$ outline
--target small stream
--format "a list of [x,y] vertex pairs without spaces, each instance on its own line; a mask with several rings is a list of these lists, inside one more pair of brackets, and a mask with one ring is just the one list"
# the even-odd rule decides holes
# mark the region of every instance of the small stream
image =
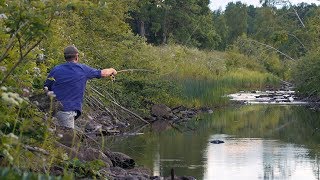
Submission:
[[[147,167],[152,170],[154,175],[169,176],[172,167],[175,171],[176,175],[187,175],[206,180],[217,179],[241,179],[245,180],[250,179],[290,179],[295,180],[306,179],[311,180],[316,179],[320,179],[320,128],[320,113],[311,110],[301,105],[289,105],[285,103],[269,103],[251,104],[248,105],[224,108],[216,111],[212,114],[203,114],[187,125],[197,129],[194,131],[178,132],[172,129],[159,133],[155,133],[146,128],[144,134],[137,136],[125,138],[109,139],[113,150],[124,152],[136,160],[137,165]],[[218,144],[213,144],[209,141],[217,139],[222,140],[226,143]]]

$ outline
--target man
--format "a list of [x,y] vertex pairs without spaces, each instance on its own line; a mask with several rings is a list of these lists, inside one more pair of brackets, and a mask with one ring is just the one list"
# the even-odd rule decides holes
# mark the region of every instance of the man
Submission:
[[62,104],[62,111],[58,111],[56,114],[58,121],[58,125],[69,128],[74,129],[74,120],[78,118],[81,114],[82,106],[83,99],[87,80],[94,78],[98,78],[111,76],[117,74],[117,71],[115,69],[111,68],[99,70],[79,63],[79,53],[78,49],[74,46],[67,46],[64,50],[64,57],[67,62],[54,67],[49,74],[44,86],[50,91],[53,91],[56,96],[57,100]]

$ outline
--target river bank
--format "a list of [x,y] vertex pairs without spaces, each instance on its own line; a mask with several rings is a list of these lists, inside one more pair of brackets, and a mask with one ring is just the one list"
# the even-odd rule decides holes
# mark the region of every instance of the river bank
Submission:
[[[112,137],[118,137],[133,136],[141,134],[144,128],[149,128],[150,131],[159,132],[172,128],[180,132],[195,130],[191,128],[185,128],[187,123],[200,113],[213,113],[212,109],[206,107],[200,108],[188,108],[184,106],[179,106],[170,108],[163,104],[154,104],[150,109],[150,116],[143,117],[143,121],[129,121],[138,118],[132,115],[128,117],[127,121],[120,121],[113,116],[115,115],[109,112],[101,110],[88,111],[75,121],[75,131],[65,128],[61,128],[55,124],[56,119],[53,116],[53,128],[51,130],[57,138],[55,145],[66,153],[66,157],[63,163],[70,162],[79,161],[78,165],[74,168],[74,174],[79,176],[88,178],[95,177],[106,177],[110,179],[166,179],[166,177],[153,176],[152,171],[147,168],[137,166],[134,159],[123,153],[119,152],[112,152],[104,142],[103,138]],[[30,98],[33,103],[37,104],[39,109],[45,112],[51,112],[48,108],[53,107],[51,111],[56,112],[59,108],[54,101],[52,106],[50,106],[50,101],[47,96],[40,95]],[[55,164],[50,170],[51,174],[57,176],[64,176],[64,170],[63,165]],[[195,179],[190,176],[184,176],[180,174],[175,174],[173,169],[171,176],[182,179]],[[92,164],[96,166],[94,173],[85,167],[86,164]]]
[[[184,106],[179,106],[171,108],[163,104],[154,104],[150,110],[150,116],[144,118],[147,123],[138,130],[133,132],[130,126],[134,126],[134,124],[129,125],[129,124],[112,121],[112,117],[104,112],[93,112],[89,119],[83,118],[79,120],[80,129],[84,129],[83,134],[88,141],[97,142],[105,137],[120,137],[141,135],[143,128],[149,128],[150,131],[157,132],[162,132],[172,128],[180,132],[195,130],[191,128],[185,128],[187,123],[200,113],[206,113],[210,114],[214,111],[209,108],[188,108]],[[136,167],[135,160],[127,155],[120,152],[113,152],[106,147],[101,147],[103,151],[91,148],[97,147],[97,143],[93,144],[94,143],[86,143],[91,145],[86,148],[94,152],[88,154],[96,154],[96,156],[89,159],[90,160],[99,159],[99,154],[103,157],[103,161],[107,163],[110,168],[102,169],[104,173],[103,175],[111,179],[125,179],[129,178],[144,179],[172,179],[173,175],[177,179],[195,179],[193,176],[183,176],[183,174],[175,174],[173,168],[170,177],[153,176],[152,171],[144,167]],[[87,152],[85,152],[79,157],[83,156],[82,159],[87,160],[86,156]],[[66,141],[70,143],[70,140]]]
[[[147,128],[151,131],[156,132],[162,132],[169,129],[174,129],[180,132],[191,131],[196,130],[186,125],[190,120],[201,113],[205,113],[210,114],[214,112],[211,108],[188,108],[184,106],[179,106],[170,108],[163,104],[154,104],[150,109],[150,116],[142,118],[145,121],[130,121],[138,118],[132,115],[124,121],[116,121],[113,116],[106,111],[97,110],[88,112],[81,117],[77,122],[77,139],[75,139],[71,132],[57,132],[57,136],[61,138],[57,146],[65,150],[68,154],[69,160],[77,158],[84,164],[101,160],[103,161],[101,168],[97,169],[98,174],[83,174],[84,177],[107,177],[110,179],[124,179],[128,178],[149,179],[160,179],[166,177],[157,176],[153,176],[152,171],[145,167],[136,166],[135,160],[127,155],[117,151],[113,152],[104,144],[103,137],[119,137],[141,135],[143,129]],[[238,104],[255,104],[259,103],[272,104],[289,104],[296,105],[300,103],[304,104],[305,102],[301,101],[301,97],[297,96],[293,90],[292,84],[283,83],[280,88],[272,88],[270,87],[265,90],[247,92],[243,91],[227,96],[233,98],[238,98]],[[63,175],[63,169],[55,167],[52,171],[57,175]],[[184,174],[176,174],[180,177],[192,179],[194,177],[186,176],[181,176]],[[78,144],[78,147],[72,147],[73,144]]]

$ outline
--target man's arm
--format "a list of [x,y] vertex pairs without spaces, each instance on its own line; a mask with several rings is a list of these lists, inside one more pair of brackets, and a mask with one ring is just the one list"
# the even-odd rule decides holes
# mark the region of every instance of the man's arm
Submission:
[[96,78],[107,77],[112,75],[116,75],[117,73],[117,72],[114,68],[110,68],[99,70],[83,64],[81,65],[82,67],[86,73],[87,78],[89,79]]
[[112,75],[116,75],[117,73],[117,71],[113,68],[109,68],[107,69],[102,69],[101,72],[101,76],[103,77],[107,77]]

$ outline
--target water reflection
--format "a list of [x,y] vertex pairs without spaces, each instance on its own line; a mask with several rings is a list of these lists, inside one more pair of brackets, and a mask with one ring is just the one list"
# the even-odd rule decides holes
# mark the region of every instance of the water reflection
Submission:
[[[312,169],[313,162],[305,156],[308,154],[307,149],[273,140],[254,139],[240,138],[224,138],[227,143],[218,145],[208,143],[206,154],[206,168],[203,179],[246,179],[300,179],[304,178],[309,179],[315,179]],[[218,138],[215,135],[210,138]]]
[[[278,106],[254,105],[228,108],[217,111],[210,115],[202,115],[199,120],[190,122],[189,126],[194,126],[197,130],[194,132],[180,133],[172,129],[161,133],[157,133],[146,131],[144,135],[113,141],[113,149],[126,153],[134,158],[138,165],[148,167],[154,171],[154,175],[169,176],[171,168],[174,168],[177,175],[189,175],[201,179],[303,179],[319,179],[320,130],[316,130],[320,125],[320,114],[302,107],[288,106]],[[224,140],[225,144],[213,144],[209,141],[216,139]]]

